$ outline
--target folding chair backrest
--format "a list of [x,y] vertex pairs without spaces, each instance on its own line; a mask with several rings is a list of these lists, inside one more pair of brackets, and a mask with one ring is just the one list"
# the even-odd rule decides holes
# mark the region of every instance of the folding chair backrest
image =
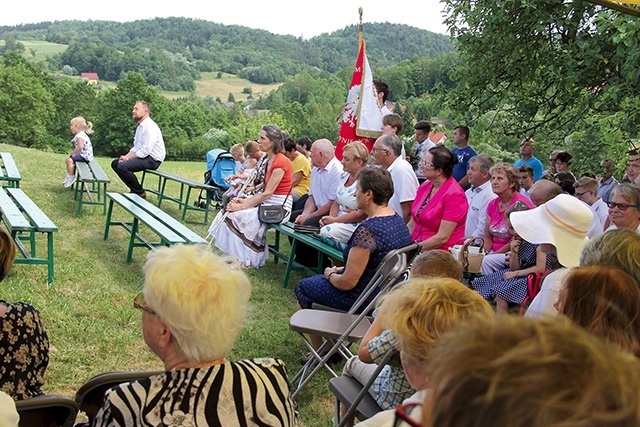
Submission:
[[403,275],[408,270],[409,266],[413,260],[421,251],[421,246],[417,244],[412,244],[405,247],[391,251],[384,257],[374,275],[362,293],[347,313],[354,314],[362,311],[369,312],[375,305],[375,298],[363,311],[362,308],[369,297],[377,288],[379,291],[379,295],[390,289]]
[[44,395],[28,399],[22,400],[16,402],[16,408],[20,417],[19,427],[72,427],[78,411],[78,406],[75,401],[65,397],[56,395]]
[[102,406],[105,392],[113,387],[123,383],[144,379],[154,375],[162,374],[165,371],[159,370],[157,371],[111,372],[102,373],[93,377],[84,384],[77,392],[75,396],[75,401],[81,411],[86,413],[91,423]]

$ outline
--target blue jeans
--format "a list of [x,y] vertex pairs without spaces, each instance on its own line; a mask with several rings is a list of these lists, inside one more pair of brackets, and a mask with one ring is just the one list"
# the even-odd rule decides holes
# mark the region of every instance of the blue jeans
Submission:
[[119,162],[119,159],[113,159],[111,166],[112,168],[120,178],[129,188],[131,192],[139,195],[145,192],[143,189],[134,173],[148,169],[155,170],[160,166],[161,162],[155,160],[150,156],[143,158],[134,158],[123,162]]

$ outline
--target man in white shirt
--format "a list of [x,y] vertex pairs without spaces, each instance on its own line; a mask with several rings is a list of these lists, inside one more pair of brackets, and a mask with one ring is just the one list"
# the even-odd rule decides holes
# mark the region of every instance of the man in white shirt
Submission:
[[394,186],[394,193],[392,197],[389,201],[388,206],[404,219],[407,224],[411,216],[411,207],[417,191],[418,185],[418,180],[409,162],[401,158],[402,141],[394,134],[385,134],[378,138],[374,144],[372,151],[374,163],[388,170],[391,175]]
[[413,158],[417,160],[415,163],[415,173],[419,180],[427,180],[420,171],[418,166],[419,162],[422,158],[423,151],[436,146],[434,142],[430,140],[429,135],[431,128],[431,124],[425,120],[419,120],[414,126],[414,132],[416,143],[413,148]]
[[609,209],[602,199],[598,198],[598,180],[588,177],[583,177],[574,183],[575,193],[575,197],[587,204],[603,225],[606,224],[609,213]]
[[[342,163],[334,156],[335,148],[329,139],[319,139],[312,144],[310,155],[313,167],[310,180],[310,190],[302,211],[294,211],[291,216],[291,220],[296,224],[312,226],[319,226],[320,219],[329,213],[332,204],[335,199],[343,168]],[[316,250],[303,243],[298,243],[296,250],[296,261],[310,267],[315,267],[318,259]]]
[[139,182],[134,172],[150,169],[151,170],[156,170],[164,160],[166,156],[164,141],[159,127],[149,116],[150,111],[148,103],[143,101],[137,101],[134,106],[132,112],[132,117],[138,124],[133,141],[134,145],[132,149],[125,155],[121,155],[118,159],[114,159],[111,165],[113,170],[129,188],[132,193],[138,194],[141,198],[146,198],[146,194]]
[[469,169],[467,172],[468,181],[473,186],[465,192],[469,205],[469,211],[467,217],[465,231],[465,236],[472,236],[478,238],[482,238],[484,234],[486,225],[487,206],[490,201],[497,197],[493,191],[491,186],[489,170],[494,164],[493,159],[488,155],[478,155],[471,158],[469,162]]
[[340,177],[343,171],[342,164],[337,159],[334,154],[334,145],[327,139],[321,139],[314,142],[311,149],[310,156],[313,167],[311,174],[309,195],[306,201],[302,212],[293,212],[292,217],[295,224],[317,225],[322,217],[328,214],[331,206],[336,197],[336,193],[338,188]]

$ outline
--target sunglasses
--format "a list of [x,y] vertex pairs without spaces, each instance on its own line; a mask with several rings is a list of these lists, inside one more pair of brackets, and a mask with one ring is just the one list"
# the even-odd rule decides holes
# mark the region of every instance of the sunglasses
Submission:
[[393,426],[396,427],[401,426],[403,422],[406,423],[412,427],[422,427],[421,423],[410,417],[410,413],[414,408],[418,406],[422,406],[422,403],[405,403],[397,407],[395,411],[395,418]]
[[145,294],[141,291],[134,297],[133,302],[134,309],[135,308],[144,311],[152,315],[156,315],[156,312],[154,311],[149,307],[145,304],[144,295]]
[[629,207],[633,207],[637,209],[640,209],[640,205],[618,203],[610,201],[607,204],[610,209],[618,208],[621,211],[626,211]]

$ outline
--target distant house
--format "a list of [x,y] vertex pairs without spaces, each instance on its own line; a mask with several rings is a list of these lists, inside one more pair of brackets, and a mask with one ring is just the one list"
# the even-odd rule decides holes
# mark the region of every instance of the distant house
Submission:
[[97,84],[98,82],[98,74],[96,73],[81,73],[81,77],[83,81],[88,81],[89,84]]

